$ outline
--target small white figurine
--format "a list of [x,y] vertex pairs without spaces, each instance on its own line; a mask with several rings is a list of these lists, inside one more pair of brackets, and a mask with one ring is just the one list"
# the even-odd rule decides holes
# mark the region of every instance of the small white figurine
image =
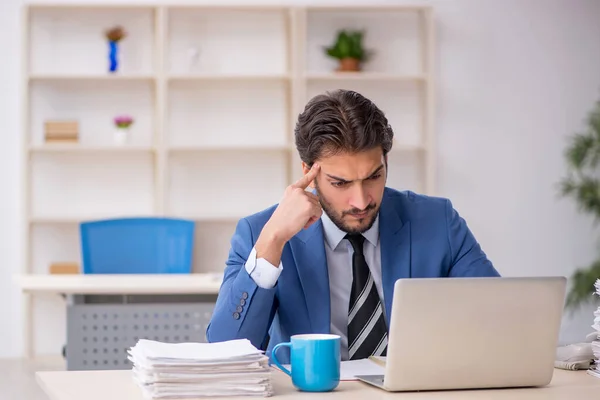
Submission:
[[199,56],[200,53],[197,47],[190,47],[188,50],[188,61],[189,71],[191,72],[195,71],[198,64]]

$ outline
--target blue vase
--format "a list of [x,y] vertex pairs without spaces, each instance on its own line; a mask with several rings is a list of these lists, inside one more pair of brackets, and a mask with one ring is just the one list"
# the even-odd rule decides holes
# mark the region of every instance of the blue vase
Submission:
[[112,74],[118,70],[118,43],[115,41],[109,41],[109,70]]

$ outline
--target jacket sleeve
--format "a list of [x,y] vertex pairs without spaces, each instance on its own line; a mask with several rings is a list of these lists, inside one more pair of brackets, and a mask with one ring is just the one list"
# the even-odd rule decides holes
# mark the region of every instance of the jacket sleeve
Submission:
[[463,219],[453,207],[451,202],[447,199],[446,204],[446,218],[448,239],[451,256],[451,263],[449,273],[449,277],[499,277],[500,275],[486,255]]
[[246,262],[253,249],[253,239],[250,225],[246,219],[241,219],[238,223],[232,239],[223,279],[212,316],[206,332],[208,342],[218,342],[236,339],[247,338],[256,348],[262,348],[267,339],[268,330],[272,322],[276,307],[275,294],[277,286],[267,289],[259,287],[248,273],[245,267]]

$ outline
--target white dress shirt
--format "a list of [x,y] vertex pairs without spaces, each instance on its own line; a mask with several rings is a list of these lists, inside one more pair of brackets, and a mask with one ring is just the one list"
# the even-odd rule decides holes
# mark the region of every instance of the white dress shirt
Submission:
[[[352,258],[353,250],[349,241],[344,238],[346,234],[337,227],[324,212],[321,218],[323,228],[330,289],[331,319],[330,329],[332,334],[338,334],[341,338],[341,356],[343,361],[349,358],[348,349],[347,330],[349,302],[353,277],[352,268]],[[379,216],[377,216],[373,226],[362,234],[365,238],[364,247],[364,255],[374,280],[380,299],[383,299],[382,290],[381,257],[379,238]],[[245,265],[246,270],[259,287],[268,289],[274,287],[283,268],[282,263],[276,268],[263,258],[256,259],[256,251],[254,247]]]

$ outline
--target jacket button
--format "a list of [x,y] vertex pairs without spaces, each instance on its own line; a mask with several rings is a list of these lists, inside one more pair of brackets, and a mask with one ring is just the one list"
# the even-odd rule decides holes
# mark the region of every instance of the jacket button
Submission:
[[240,301],[240,305],[243,306],[245,306],[246,302],[246,300],[242,299]]
[[248,294],[247,292],[243,292],[242,295],[242,299],[246,300],[248,298]]
[[237,313],[241,313],[243,311],[243,307],[241,306],[237,306],[236,311]]
[[237,320],[240,318],[240,314],[238,312],[234,312],[233,314],[233,318]]

